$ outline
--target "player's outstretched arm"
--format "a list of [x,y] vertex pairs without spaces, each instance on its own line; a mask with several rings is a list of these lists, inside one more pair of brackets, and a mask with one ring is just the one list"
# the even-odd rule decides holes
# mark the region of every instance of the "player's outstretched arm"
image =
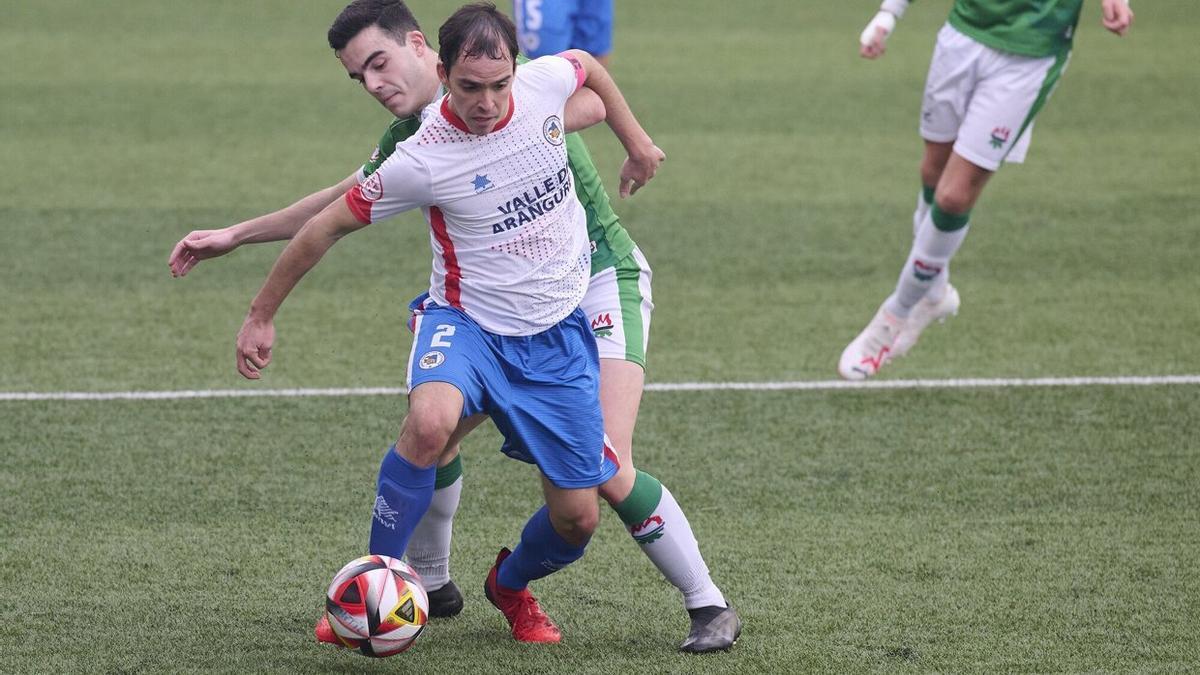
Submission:
[[603,103],[606,111],[606,121],[627,152],[627,158],[621,168],[619,193],[622,199],[632,195],[652,178],[665,158],[663,151],[656,146],[637,120],[611,76],[603,66],[591,55],[581,50],[573,49],[563,53],[581,66],[585,73],[584,86],[595,91]]
[[606,112],[603,102],[593,90],[585,87],[575,92],[566,102],[564,117],[564,125],[568,133],[582,130],[604,121],[606,116]]
[[201,261],[225,255],[243,244],[291,239],[307,221],[341,196],[357,182],[357,171],[337,184],[311,194],[280,210],[221,229],[192,231],[176,243],[168,259],[169,268],[174,277],[183,277]]
[[343,236],[365,226],[353,214],[343,199],[336,199],[303,226],[280,255],[263,285],[253,300],[237,339],[237,369],[247,379],[259,379],[261,369],[269,365],[275,333],[273,319],[281,304],[299,281],[321,258],[327,250]]
[[898,19],[902,17],[911,0],[883,0],[879,10],[860,35],[860,55],[865,58],[874,59],[883,55],[886,50],[886,41],[894,30]]
[[1125,36],[1134,21],[1134,15],[1127,0],[1102,0],[1102,23],[1107,30],[1121,37]]

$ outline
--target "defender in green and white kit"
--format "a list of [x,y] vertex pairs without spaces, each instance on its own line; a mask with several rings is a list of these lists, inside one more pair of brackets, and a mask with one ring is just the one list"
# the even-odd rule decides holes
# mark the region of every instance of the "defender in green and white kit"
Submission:
[[[601,496],[612,506],[639,547],[670,582],[680,590],[690,621],[689,633],[679,650],[694,653],[730,649],[741,633],[741,620],[712,580],[689,523],[670,491],[652,476],[633,467],[632,438],[644,382],[644,370],[652,304],[649,266],[615,214],[582,138],[569,133],[566,143],[576,193],[587,213],[588,234],[592,244],[592,276],[582,307],[591,321],[600,354],[600,396],[607,435],[620,461],[621,471],[599,489]],[[203,260],[226,254],[243,244],[291,239],[305,223],[378,168],[395,147],[420,127],[420,111],[440,96],[436,51],[429,46],[417,23],[401,0],[356,0],[345,8],[329,32],[329,41],[350,76],[395,116],[368,162],[338,183],[313,193],[280,210],[221,229],[192,231],[175,245],[168,262],[174,276],[183,276]],[[452,616],[462,609],[462,596],[449,575],[450,536],[462,486],[462,467],[457,452],[459,441],[486,417],[476,416],[462,420],[438,466],[433,500],[411,537],[406,556],[426,581],[433,616]],[[629,196],[650,179],[664,155],[651,143],[648,148],[626,148],[630,155],[621,171],[620,196]],[[567,104],[565,122],[569,128],[583,128],[604,119],[603,104],[576,94]]]
[[[940,31],[925,86],[919,129],[926,146],[921,169],[922,188],[913,218],[914,242],[896,287],[867,326],[843,351],[837,372],[846,379],[860,380],[874,375],[888,360],[909,352],[927,325],[956,314],[960,304],[959,292],[949,283],[949,262],[965,238],[972,209],[992,173],[1004,162],[1022,163],[1030,143],[1034,120],[1049,98],[1067,66],[1083,0],[956,0],[946,24]],[[861,55],[872,59],[884,54],[886,41],[909,4],[909,0],[884,0],[880,10],[861,34]],[[1101,0],[1104,27],[1123,36],[1134,18],[1126,0]]]

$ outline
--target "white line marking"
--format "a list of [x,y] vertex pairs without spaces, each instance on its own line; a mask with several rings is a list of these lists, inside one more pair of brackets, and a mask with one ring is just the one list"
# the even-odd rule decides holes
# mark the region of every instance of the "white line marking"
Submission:
[[[965,379],[917,380],[875,380],[851,382],[837,380],[777,382],[704,382],[650,383],[644,388],[650,392],[732,391],[783,391],[977,388],[1052,387],[1200,385],[1200,375],[1177,375],[1173,376],[1126,376],[1098,377]],[[408,389],[392,387],[368,388],[230,389],[158,391],[90,392],[0,392],[0,401],[100,401],[123,400],[169,400],[215,398],[254,398],[388,396],[406,395]]]

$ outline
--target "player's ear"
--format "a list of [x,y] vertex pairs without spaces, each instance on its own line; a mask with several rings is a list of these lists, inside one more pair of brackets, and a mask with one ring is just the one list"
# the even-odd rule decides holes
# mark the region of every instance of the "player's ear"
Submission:
[[437,72],[439,79],[444,87],[449,88],[448,78],[448,74],[442,62],[439,60],[437,67]]
[[411,31],[406,34],[406,40],[411,41],[414,51],[418,57],[424,56],[424,51],[428,46],[423,35],[420,31]]

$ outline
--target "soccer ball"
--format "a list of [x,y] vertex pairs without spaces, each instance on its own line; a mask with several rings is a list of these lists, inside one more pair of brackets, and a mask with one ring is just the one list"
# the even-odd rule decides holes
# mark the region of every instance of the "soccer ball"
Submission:
[[362,654],[373,657],[391,656],[409,648],[424,629],[428,619],[428,597],[417,573],[405,562],[397,558],[379,555],[368,555],[351,561],[335,575],[326,595],[326,610],[330,626],[337,638],[348,648],[358,649]]

